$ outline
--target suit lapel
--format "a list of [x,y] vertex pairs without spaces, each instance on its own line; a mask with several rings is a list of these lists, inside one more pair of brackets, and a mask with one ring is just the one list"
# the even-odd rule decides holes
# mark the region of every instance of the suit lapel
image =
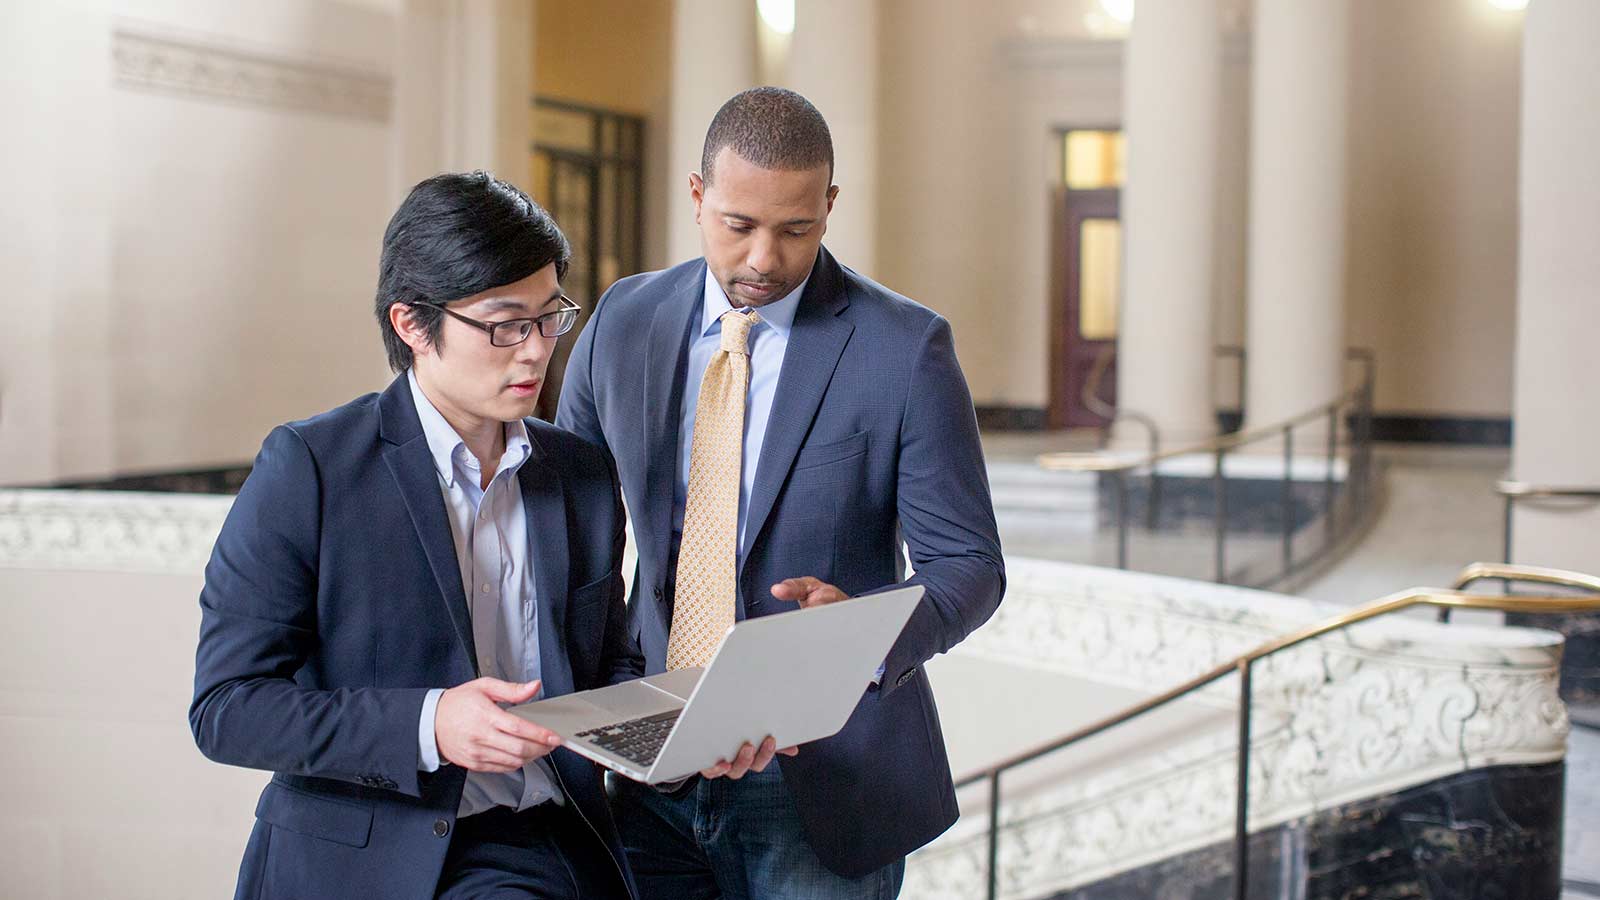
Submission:
[[687,268],[692,277],[678,285],[657,305],[648,336],[645,363],[645,488],[648,498],[646,508],[638,511],[645,527],[635,529],[637,534],[653,535],[659,543],[659,558],[664,560],[668,557],[672,524],[672,504],[680,466],[681,421],[689,345],[699,318],[706,271],[704,263]]
[[541,448],[534,430],[530,426],[529,437],[534,449],[529,458],[517,472],[527,526],[529,552],[535,576],[540,672],[545,696],[558,696],[573,691],[573,677],[565,638],[568,595],[568,528],[564,490],[559,474]]
[[417,415],[406,376],[401,374],[379,400],[380,436],[393,445],[385,454],[385,460],[415,529],[461,647],[473,672],[478,670],[472,627],[450,525],[447,519],[435,465]]
[[796,313],[772,405],[747,512],[746,547],[754,546],[821,403],[839,359],[853,331],[853,325],[838,316],[849,304],[840,269],[827,250],[820,250],[818,261]]

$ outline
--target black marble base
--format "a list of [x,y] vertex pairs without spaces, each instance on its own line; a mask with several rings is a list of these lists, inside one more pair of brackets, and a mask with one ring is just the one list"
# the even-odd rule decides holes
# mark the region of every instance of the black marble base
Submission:
[[251,470],[249,465],[208,469],[149,473],[118,476],[104,479],[76,481],[53,484],[47,487],[60,489],[131,491],[216,494],[237,494]]
[[977,422],[981,432],[1002,431],[1042,431],[1048,428],[1048,413],[1044,408],[1036,407],[985,405],[974,406]]
[[1600,706],[1600,613],[1565,615],[1537,615],[1506,613],[1506,624],[1553,630],[1562,633],[1566,639],[1562,657],[1560,692],[1562,698],[1570,703],[1590,707]]
[[1386,415],[1374,415],[1372,422],[1372,435],[1375,440],[1389,442],[1481,445],[1506,447],[1511,445],[1513,429],[1512,421],[1508,418]]
[[[1261,534],[1280,534],[1286,519],[1282,480],[1270,478],[1243,478],[1229,475],[1226,488],[1227,526],[1230,533]],[[1213,478],[1163,475],[1159,480],[1157,509],[1154,524],[1156,530],[1175,530],[1201,523],[1209,528],[1216,520],[1216,486]],[[1343,482],[1335,480],[1331,495],[1327,485],[1320,481],[1291,481],[1287,516],[1293,530],[1297,530],[1318,519],[1327,508],[1330,498],[1336,503],[1343,488]],[[1126,475],[1129,521],[1137,528],[1151,527],[1150,510],[1151,480],[1147,475]],[[1103,474],[1099,480],[1099,509],[1101,520],[1108,529],[1116,525],[1116,479]]]
[[[1387,796],[1358,801],[1251,835],[1248,895],[1252,898],[1303,898],[1311,900],[1552,900],[1560,898],[1564,763],[1533,766],[1503,766],[1464,772]],[[1052,900],[1225,900],[1234,896],[1232,841],[1192,851],[1056,895]]]

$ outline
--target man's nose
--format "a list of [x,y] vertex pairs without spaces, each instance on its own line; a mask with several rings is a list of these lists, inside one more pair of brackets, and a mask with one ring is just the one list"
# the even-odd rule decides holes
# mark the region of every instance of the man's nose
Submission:
[[780,268],[780,260],[778,243],[775,237],[758,231],[752,239],[745,263],[755,272],[763,276],[773,273]]

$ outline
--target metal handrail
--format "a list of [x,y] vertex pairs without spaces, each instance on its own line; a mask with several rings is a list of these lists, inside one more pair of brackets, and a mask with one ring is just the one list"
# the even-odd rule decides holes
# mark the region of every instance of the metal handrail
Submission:
[[[1150,452],[1132,458],[1103,451],[1045,453],[1037,457],[1037,463],[1046,470],[1100,473],[1110,478],[1116,525],[1116,567],[1128,569],[1129,527],[1129,475],[1146,469],[1149,481],[1147,515],[1151,531],[1158,525],[1159,463],[1180,456],[1207,454],[1212,455],[1215,505],[1214,582],[1229,583],[1227,563],[1227,478],[1224,467],[1226,454],[1252,442],[1281,437],[1284,467],[1280,492],[1282,569],[1278,575],[1255,586],[1269,586],[1330,551],[1340,533],[1333,471],[1341,423],[1340,411],[1349,405],[1353,413],[1349,425],[1350,448],[1346,484],[1353,489],[1347,504],[1350,513],[1344,527],[1347,534],[1366,508],[1371,477],[1371,419],[1374,384],[1374,354],[1367,348],[1347,348],[1345,359],[1363,364],[1360,382],[1323,405],[1277,422],[1240,430],[1183,446],[1162,450],[1157,442],[1154,422],[1146,422],[1152,441]],[[1326,469],[1322,483],[1326,514],[1321,547],[1308,558],[1295,561],[1293,467],[1295,428],[1326,419]],[[1091,374],[1090,387],[1096,387],[1107,363],[1103,353]],[[1240,347],[1218,346],[1216,352],[1237,354],[1243,366],[1247,357]],[[1124,413],[1123,418],[1140,418],[1134,413]]]
[[[1270,437],[1286,428],[1310,423],[1323,417],[1330,411],[1361,399],[1362,392],[1371,387],[1374,355],[1369,348],[1352,347],[1346,350],[1346,360],[1363,362],[1364,373],[1360,384],[1343,392],[1334,399],[1303,413],[1268,424],[1240,430],[1182,446],[1134,458],[1102,451],[1055,451],[1038,455],[1035,460],[1041,467],[1052,470],[1090,472],[1132,471],[1152,466],[1158,462],[1184,455],[1195,455],[1235,449],[1242,445]],[[1231,349],[1224,346],[1218,350]]]
[[987,898],[995,900],[998,890],[998,862],[1000,779],[1004,772],[1058,751],[1163,706],[1236,672],[1240,675],[1239,743],[1234,845],[1236,899],[1246,900],[1248,880],[1248,781],[1252,707],[1251,688],[1252,665],[1263,658],[1353,625],[1415,606],[1506,611],[1530,614],[1567,614],[1600,610],[1600,598],[1551,595],[1489,595],[1468,593],[1461,589],[1479,580],[1490,579],[1546,584],[1600,593],[1600,577],[1557,569],[1477,562],[1459,572],[1453,590],[1420,587],[1394,593],[1327,620],[1267,642],[1157,696],[1053,740],[963,776],[955,785],[959,789],[985,781],[989,784],[988,883]]
[[1504,512],[1502,538],[1502,558],[1509,564],[1512,560],[1512,544],[1514,509],[1517,501],[1543,499],[1600,500],[1600,487],[1588,486],[1557,486],[1532,484],[1512,479],[1502,479],[1496,482],[1495,491],[1504,498]]

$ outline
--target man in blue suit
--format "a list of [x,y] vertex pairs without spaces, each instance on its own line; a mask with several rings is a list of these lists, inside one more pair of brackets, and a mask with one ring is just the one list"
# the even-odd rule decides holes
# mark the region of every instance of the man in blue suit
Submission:
[[237,884],[237,898],[420,900],[437,897],[626,898],[635,893],[595,767],[563,749],[556,736],[505,711],[502,706],[635,678],[643,664],[626,629],[620,572],[625,523],[613,467],[603,451],[531,415],[556,338],[573,326],[577,308],[560,293],[570,249],[553,220],[520,190],[480,172],[435,177],[416,186],[395,214],[384,237],[376,310],[391,365],[401,375],[384,391],[270,433],[222,529],[206,571],[191,723],[199,747],[211,760],[275,772],[260,798]]
[[558,424],[606,447],[615,458],[640,554],[629,618],[652,673],[705,658],[696,635],[723,633],[730,621],[835,601],[904,579],[903,539],[926,595],[842,731],[743,779],[698,780],[669,793],[614,779],[613,810],[645,898],[885,898],[898,894],[906,854],[950,827],[958,811],[934,700],[921,665],[980,626],[996,609],[1004,589],[1003,565],[971,401],[944,318],[840,265],[820,244],[835,197],[831,136],[818,110],[795,92],[760,87],[735,96],[715,115],[706,140],[701,174],[689,176],[705,258],[619,281],[601,300],[572,353],[559,406]]

